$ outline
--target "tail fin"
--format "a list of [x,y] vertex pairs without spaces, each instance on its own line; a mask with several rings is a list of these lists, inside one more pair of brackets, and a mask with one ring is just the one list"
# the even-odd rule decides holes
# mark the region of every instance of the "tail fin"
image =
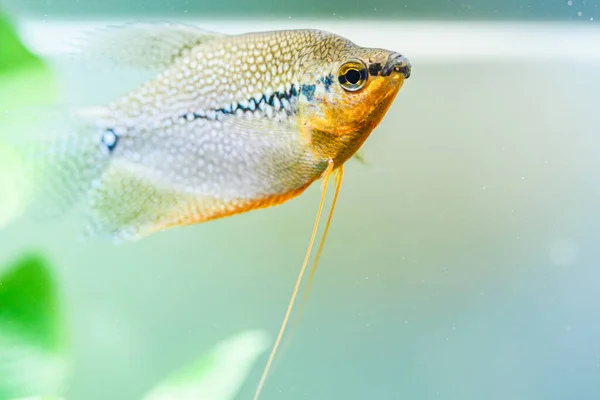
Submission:
[[21,189],[27,203],[27,213],[37,219],[55,218],[62,215],[74,207],[81,198],[90,190],[106,168],[110,160],[110,155],[102,145],[103,132],[99,123],[108,113],[103,107],[72,112],[60,112],[45,120],[44,124],[35,130],[34,135],[22,135],[17,141],[13,141],[22,158],[22,166],[25,178]]

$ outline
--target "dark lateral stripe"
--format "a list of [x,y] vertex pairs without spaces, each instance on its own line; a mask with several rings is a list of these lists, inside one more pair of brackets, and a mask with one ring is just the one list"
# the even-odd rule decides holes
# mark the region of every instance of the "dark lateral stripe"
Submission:
[[313,100],[316,89],[316,86],[314,85],[302,85],[301,89],[301,93],[306,97],[309,102]]
[[328,75],[320,78],[319,81],[323,84],[326,91],[329,92],[330,90],[330,88],[334,81],[334,76],[331,74]]
[[189,114],[183,115],[181,117],[192,121],[198,119],[214,120],[218,118],[219,115],[230,115],[234,114],[239,110],[246,112],[253,112],[258,110],[262,104],[268,104],[269,106],[273,106],[276,98],[281,102],[281,100],[286,100],[289,102],[298,95],[298,92],[295,85],[292,85],[288,92],[275,92],[268,97],[264,94],[258,101],[254,98],[249,99],[246,103],[250,104],[246,107],[239,103],[235,108],[230,107],[211,110],[206,111],[202,114],[198,113],[192,113],[193,118],[190,119]]

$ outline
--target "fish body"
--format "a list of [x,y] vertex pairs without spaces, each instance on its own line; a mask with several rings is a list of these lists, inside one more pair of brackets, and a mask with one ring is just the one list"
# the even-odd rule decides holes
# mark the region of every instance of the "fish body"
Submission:
[[336,177],[336,192],[305,291],[306,299],[326,237],[340,189],[344,163],[355,154],[385,115],[412,68],[407,58],[394,51],[362,47],[341,36],[318,30],[294,30],[225,35],[182,25],[135,24],[109,30],[94,36],[86,55],[125,66],[159,71],[154,78],[105,106],[77,110],[56,130],[44,129],[53,134],[30,154],[28,166],[34,185],[34,209],[48,209],[50,214],[61,213],[82,201],[88,213],[87,233],[119,241],[140,239],[158,230],[212,220],[282,203],[300,194],[315,181],[323,178],[324,188],[309,246],[282,324],[254,397],[258,399],[289,319],[314,243],[330,175]]
[[84,199],[88,214],[88,233],[119,239],[138,239],[158,230],[205,221],[282,203],[298,195],[324,174],[331,162],[336,169],[354,155],[383,117],[411,70],[410,61],[396,52],[361,47],[338,35],[318,30],[295,30],[226,35],[180,25],[133,24],[122,28],[112,28],[89,43],[95,55],[143,68],[164,68],[156,77],[105,106],[77,111],[71,122],[44,149],[51,149],[51,157],[36,156],[38,171],[43,171],[38,192],[45,201],[53,199],[63,210]]

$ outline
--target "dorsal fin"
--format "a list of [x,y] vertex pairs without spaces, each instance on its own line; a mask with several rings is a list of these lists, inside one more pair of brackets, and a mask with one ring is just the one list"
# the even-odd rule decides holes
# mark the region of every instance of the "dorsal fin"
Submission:
[[189,25],[183,24],[151,22],[138,22],[119,25],[110,25],[100,29],[87,32],[79,39],[75,45],[79,50],[77,56],[92,62],[108,63],[117,66],[143,69],[148,70],[162,70],[168,68],[174,61],[188,50],[198,45],[227,35],[202,29]]

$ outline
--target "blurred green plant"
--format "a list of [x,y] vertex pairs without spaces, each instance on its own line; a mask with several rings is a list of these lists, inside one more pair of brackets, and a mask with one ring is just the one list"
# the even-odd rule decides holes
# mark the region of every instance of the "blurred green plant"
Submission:
[[46,396],[42,397],[28,397],[24,398],[12,399],[10,400],[64,400],[63,398],[51,396]]
[[[47,262],[37,256],[28,254],[7,268],[0,268],[5,274],[0,276],[0,400],[64,400],[60,397],[38,396],[43,393],[63,393],[68,371],[66,335],[59,307],[56,288]],[[29,107],[54,105],[58,103],[57,78],[45,62],[30,51],[21,41],[7,16],[0,11],[0,227],[15,218],[22,210],[22,193],[17,187],[22,178],[20,154],[6,139],[17,131],[25,132],[32,127],[39,127],[39,121],[32,120],[31,116],[20,111]],[[257,359],[268,347],[268,338],[264,331],[245,331],[216,345],[207,355],[161,382],[146,395],[142,400],[233,400]]]
[[39,126],[39,122],[32,118],[31,109],[35,107],[41,107],[57,104],[58,94],[55,74],[45,61],[34,54],[23,44],[8,17],[0,10],[0,227],[17,217],[23,210],[22,199],[23,193],[19,185],[25,179],[21,166],[21,157],[11,142],[6,141],[16,139],[19,133],[25,133],[29,129],[34,129]]
[[21,69],[23,65],[29,66],[43,67],[43,62],[26,48],[21,42],[7,16],[0,11],[0,74],[4,74],[8,71]]
[[[25,255],[8,267],[0,269],[3,273],[0,277],[0,400],[62,400],[58,397],[30,397],[45,393],[64,393],[69,367],[67,335],[58,297],[57,287],[53,279],[50,266],[44,259],[36,255]],[[264,331],[248,330],[229,338],[217,344],[204,356],[159,383],[144,396],[142,400],[233,400],[257,359],[268,347],[269,339]]]
[[233,400],[239,391],[256,360],[268,347],[269,342],[268,335],[262,331],[245,331],[218,344],[206,355],[194,363],[171,376],[151,390],[142,400]]
[[[248,330],[229,338],[217,344],[205,355],[196,361],[167,378],[152,389],[142,400],[234,400],[259,356],[268,348],[269,340],[268,336],[264,331]],[[11,400],[64,400],[58,397],[29,397],[27,398],[14,398]]]
[[50,103],[54,104],[57,93],[53,71],[46,62],[29,50],[22,41],[8,17],[0,10],[0,109],[10,109],[21,106],[41,105]]
[[37,395],[45,393],[62,393],[68,369],[67,342],[56,286],[51,273],[51,268],[44,259],[36,255],[25,255],[7,268],[2,268],[3,273],[0,277],[0,399]]

